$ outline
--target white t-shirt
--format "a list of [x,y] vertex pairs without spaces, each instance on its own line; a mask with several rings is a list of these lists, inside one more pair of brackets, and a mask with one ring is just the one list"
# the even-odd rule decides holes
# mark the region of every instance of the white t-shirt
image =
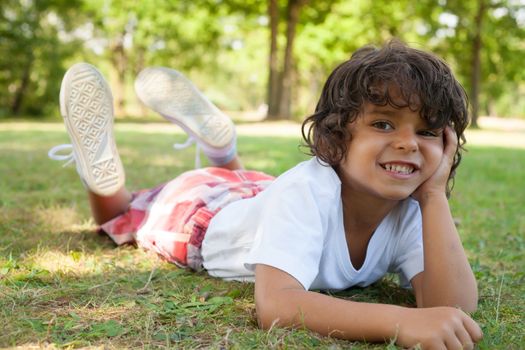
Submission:
[[335,171],[330,167],[321,165],[315,157],[299,164],[280,176],[266,189],[255,197],[238,201],[230,204],[219,212],[211,221],[202,246],[203,265],[210,275],[227,279],[253,281],[255,264],[264,264],[283,270],[299,281],[306,290],[320,289],[341,290],[355,285],[366,286],[378,280],[388,272],[399,273],[402,286],[409,286],[409,280],[423,270],[423,253],[421,216],[418,203],[412,199],[401,201],[381,222],[369,242],[365,260],[360,269],[356,270],[351,263],[344,231],[341,195],[341,183]]

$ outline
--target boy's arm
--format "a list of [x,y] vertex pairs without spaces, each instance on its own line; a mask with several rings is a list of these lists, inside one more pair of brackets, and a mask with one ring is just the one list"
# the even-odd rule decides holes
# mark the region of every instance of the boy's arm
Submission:
[[445,194],[441,196],[429,196],[426,200],[420,201],[423,220],[424,271],[413,278],[411,282],[416,296],[418,307],[445,306],[456,306],[467,312],[476,311],[478,299],[477,285],[453,221]]
[[420,186],[414,195],[419,202],[422,214],[423,230],[424,262],[424,271],[413,278],[411,282],[415,292],[418,307],[441,306],[456,306],[468,312],[476,310],[478,297],[476,282],[465,253],[452,217],[445,191],[447,181],[457,144],[457,138],[452,128],[448,127],[445,130],[445,147],[442,162],[433,176]]
[[255,297],[258,321],[261,328],[268,329],[274,326],[287,327],[304,327],[321,334],[346,339],[373,342],[384,342],[393,339],[401,346],[410,347],[421,344],[423,348],[468,348],[481,338],[481,331],[476,323],[460,310],[448,307],[416,309],[384,304],[358,303],[304,290],[301,284],[289,274],[273,267],[259,264],[256,268]]

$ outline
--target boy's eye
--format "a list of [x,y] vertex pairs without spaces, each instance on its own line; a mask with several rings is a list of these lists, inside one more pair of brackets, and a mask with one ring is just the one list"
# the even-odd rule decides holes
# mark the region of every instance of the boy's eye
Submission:
[[440,136],[440,134],[439,130],[422,130],[418,132],[420,133],[419,134],[423,136],[432,137],[436,137]]
[[377,121],[372,124],[373,128],[374,127],[381,130],[392,130],[393,128],[393,126],[389,123],[385,121]]

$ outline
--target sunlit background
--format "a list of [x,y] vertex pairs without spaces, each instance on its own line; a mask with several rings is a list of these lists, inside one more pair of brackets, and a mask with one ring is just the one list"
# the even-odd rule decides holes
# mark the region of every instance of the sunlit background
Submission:
[[0,118],[56,118],[58,114],[57,102],[61,79],[67,67],[78,61],[86,61],[98,66],[110,82],[115,100],[116,117],[144,118],[149,113],[137,101],[132,89],[134,76],[146,66],[159,65],[176,68],[187,75],[222,109],[255,119],[302,119],[313,110],[323,83],[330,71],[359,47],[369,43],[377,45],[395,36],[415,47],[433,51],[447,60],[470,95],[474,115],[525,119],[525,0],[374,0],[286,0],[198,0],[194,1],[172,0],[129,1],[121,0],[2,0],[0,12]]

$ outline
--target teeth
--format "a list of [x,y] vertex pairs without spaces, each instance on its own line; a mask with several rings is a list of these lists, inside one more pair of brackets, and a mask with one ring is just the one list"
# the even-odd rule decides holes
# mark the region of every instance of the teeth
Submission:
[[414,170],[414,168],[413,167],[408,165],[394,164],[385,164],[384,168],[388,171],[394,172],[407,175],[407,174],[411,174]]

